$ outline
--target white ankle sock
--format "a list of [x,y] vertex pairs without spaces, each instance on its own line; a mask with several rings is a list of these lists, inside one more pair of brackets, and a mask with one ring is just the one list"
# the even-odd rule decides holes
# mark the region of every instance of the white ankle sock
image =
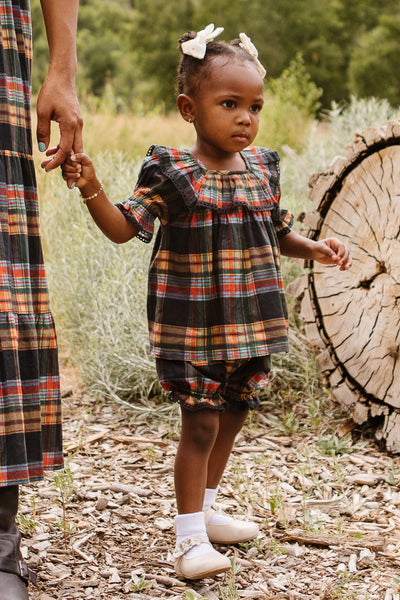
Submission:
[[204,497],[203,506],[202,510],[205,512],[214,504],[218,491],[218,486],[217,488],[210,489],[212,488],[206,488]]
[[[177,535],[176,543],[178,544],[188,538],[188,537],[200,535],[207,537],[204,515],[204,512],[179,514],[176,518],[176,537]],[[185,553],[185,558],[192,558],[200,556],[213,550],[212,544],[204,542],[195,546]]]
[[[205,493],[203,504],[203,511],[206,512],[215,502],[218,491],[218,487],[213,489],[209,488],[206,488]],[[209,524],[218,525],[222,525],[229,524],[233,519],[226,515],[215,513],[208,521]]]

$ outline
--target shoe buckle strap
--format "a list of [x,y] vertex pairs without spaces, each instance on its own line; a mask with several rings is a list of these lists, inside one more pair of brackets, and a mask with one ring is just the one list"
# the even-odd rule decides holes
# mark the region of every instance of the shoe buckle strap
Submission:
[[178,559],[189,551],[190,549],[203,543],[209,543],[209,537],[205,534],[200,534],[198,535],[194,535],[184,539],[184,540],[177,544],[173,553],[172,556],[174,559]]
[[36,585],[37,578],[37,574],[30,570],[26,562],[20,560],[17,562],[18,570],[18,574],[24,579],[28,582],[28,581],[34,585]]
[[18,562],[19,575],[24,578],[27,579],[29,578],[29,570],[27,565],[24,561],[20,560]]
[[2,571],[15,574],[20,577],[24,580],[27,585],[29,582],[36,586],[37,574],[30,570],[27,564],[21,559],[18,560],[2,557],[0,559],[0,572]]

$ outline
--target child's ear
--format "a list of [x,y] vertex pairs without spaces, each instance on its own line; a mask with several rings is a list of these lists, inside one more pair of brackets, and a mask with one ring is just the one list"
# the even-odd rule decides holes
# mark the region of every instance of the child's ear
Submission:
[[180,94],[177,99],[177,105],[181,115],[183,119],[190,123],[194,122],[194,104],[192,99],[188,96],[184,94]]

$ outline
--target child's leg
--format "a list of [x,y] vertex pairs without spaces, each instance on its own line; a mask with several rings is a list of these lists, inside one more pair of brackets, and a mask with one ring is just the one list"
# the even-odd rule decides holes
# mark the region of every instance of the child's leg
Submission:
[[218,436],[220,424],[220,412],[208,409],[201,409],[193,412],[182,406],[181,410],[182,420],[182,431],[175,462],[175,485],[178,513],[181,514],[198,512],[202,510],[204,494],[208,481],[208,468],[210,456],[213,451]]
[[178,514],[194,513],[202,510],[205,489],[207,484],[207,473],[210,454],[217,438],[219,427],[220,409],[223,403],[218,391],[221,383],[225,378],[225,369],[223,365],[196,365],[185,361],[157,358],[156,363],[159,380],[164,390],[168,392],[172,399],[179,402],[181,406],[181,419],[182,423],[181,436],[175,462],[175,484]]
[[261,356],[237,363],[228,363],[227,381],[223,395],[226,402],[226,407],[224,412],[220,414],[218,434],[209,459],[207,482],[207,488],[213,489],[217,487],[221,478],[230,455],[237,435],[244,425],[250,409],[258,408],[259,401],[254,394],[255,389],[263,387],[267,384],[270,370],[270,356]]
[[225,412],[220,415],[220,425],[218,435],[209,459],[206,493],[204,499],[203,508],[206,518],[207,533],[211,542],[222,543],[236,543],[246,541],[258,536],[258,527],[255,523],[237,520],[222,514],[218,514],[211,508],[216,498],[219,484],[233,447],[236,436],[242,428],[250,408],[256,408],[260,402],[254,395],[254,390],[265,385],[268,380],[269,366],[269,357],[258,357],[244,362],[229,373],[227,384],[224,395],[227,404]]
[[252,539],[258,535],[259,529],[256,523],[234,519],[227,515],[215,512],[212,507],[217,495],[219,482],[222,476],[237,434],[241,430],[249,410],[238,411],[227,409],[220,417],[220,426],[218,435],[209,459],[207,485],[203,506],[203,510],[205,514],[206,530],[210,541],[215,543],[230,544],[240,543]]
[[177,537],[175,569],[178,576],[191,579],[196,579],[217,574],[229,570],[231,565],[228,558],[215,551],[209,542],[206,529],[205,516],[202,508],[207,478],[207,470],[210,454],[218,434],[219,424],[219,415],[217,411],[208,409],[201,409],[193,412],[181,406],[182,422],[182,431],[175,462],[175,484],[178,512],[176,520],[176,529]]
[[234,411],[227,407],[225,411],[219,414],[219,427],[217,436],[208,461],[207,480],[206,488],[214,489],[218,486],[223,474],[234,444],[236,436],[242,428],[246,420],[249,410],[245,409],[238,411]]

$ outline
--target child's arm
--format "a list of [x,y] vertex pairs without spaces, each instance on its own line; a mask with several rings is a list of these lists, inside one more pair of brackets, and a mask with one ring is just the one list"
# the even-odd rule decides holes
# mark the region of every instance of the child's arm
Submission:
[[92,217],[103,233],[112,241],[116,243],[123,243],[135,237],[139,233],[139,228],[126,218],[122,213],[108,198],[103,188],[102,184],[97,177],[95,171],[92,161],[88,156],[82,153],[78,153],[64,162],[62,166],[63,177],[68,183],[72,181],[78,187]]
[[292,230],[279,238],[280,250],[282,254],[290,257],[315,260],[324,264],[337,264],[342,271],[350,269],[352,262],[348,250],[344,244],[334,237],[323,239],[324,240],[315,241],[305,237]]

